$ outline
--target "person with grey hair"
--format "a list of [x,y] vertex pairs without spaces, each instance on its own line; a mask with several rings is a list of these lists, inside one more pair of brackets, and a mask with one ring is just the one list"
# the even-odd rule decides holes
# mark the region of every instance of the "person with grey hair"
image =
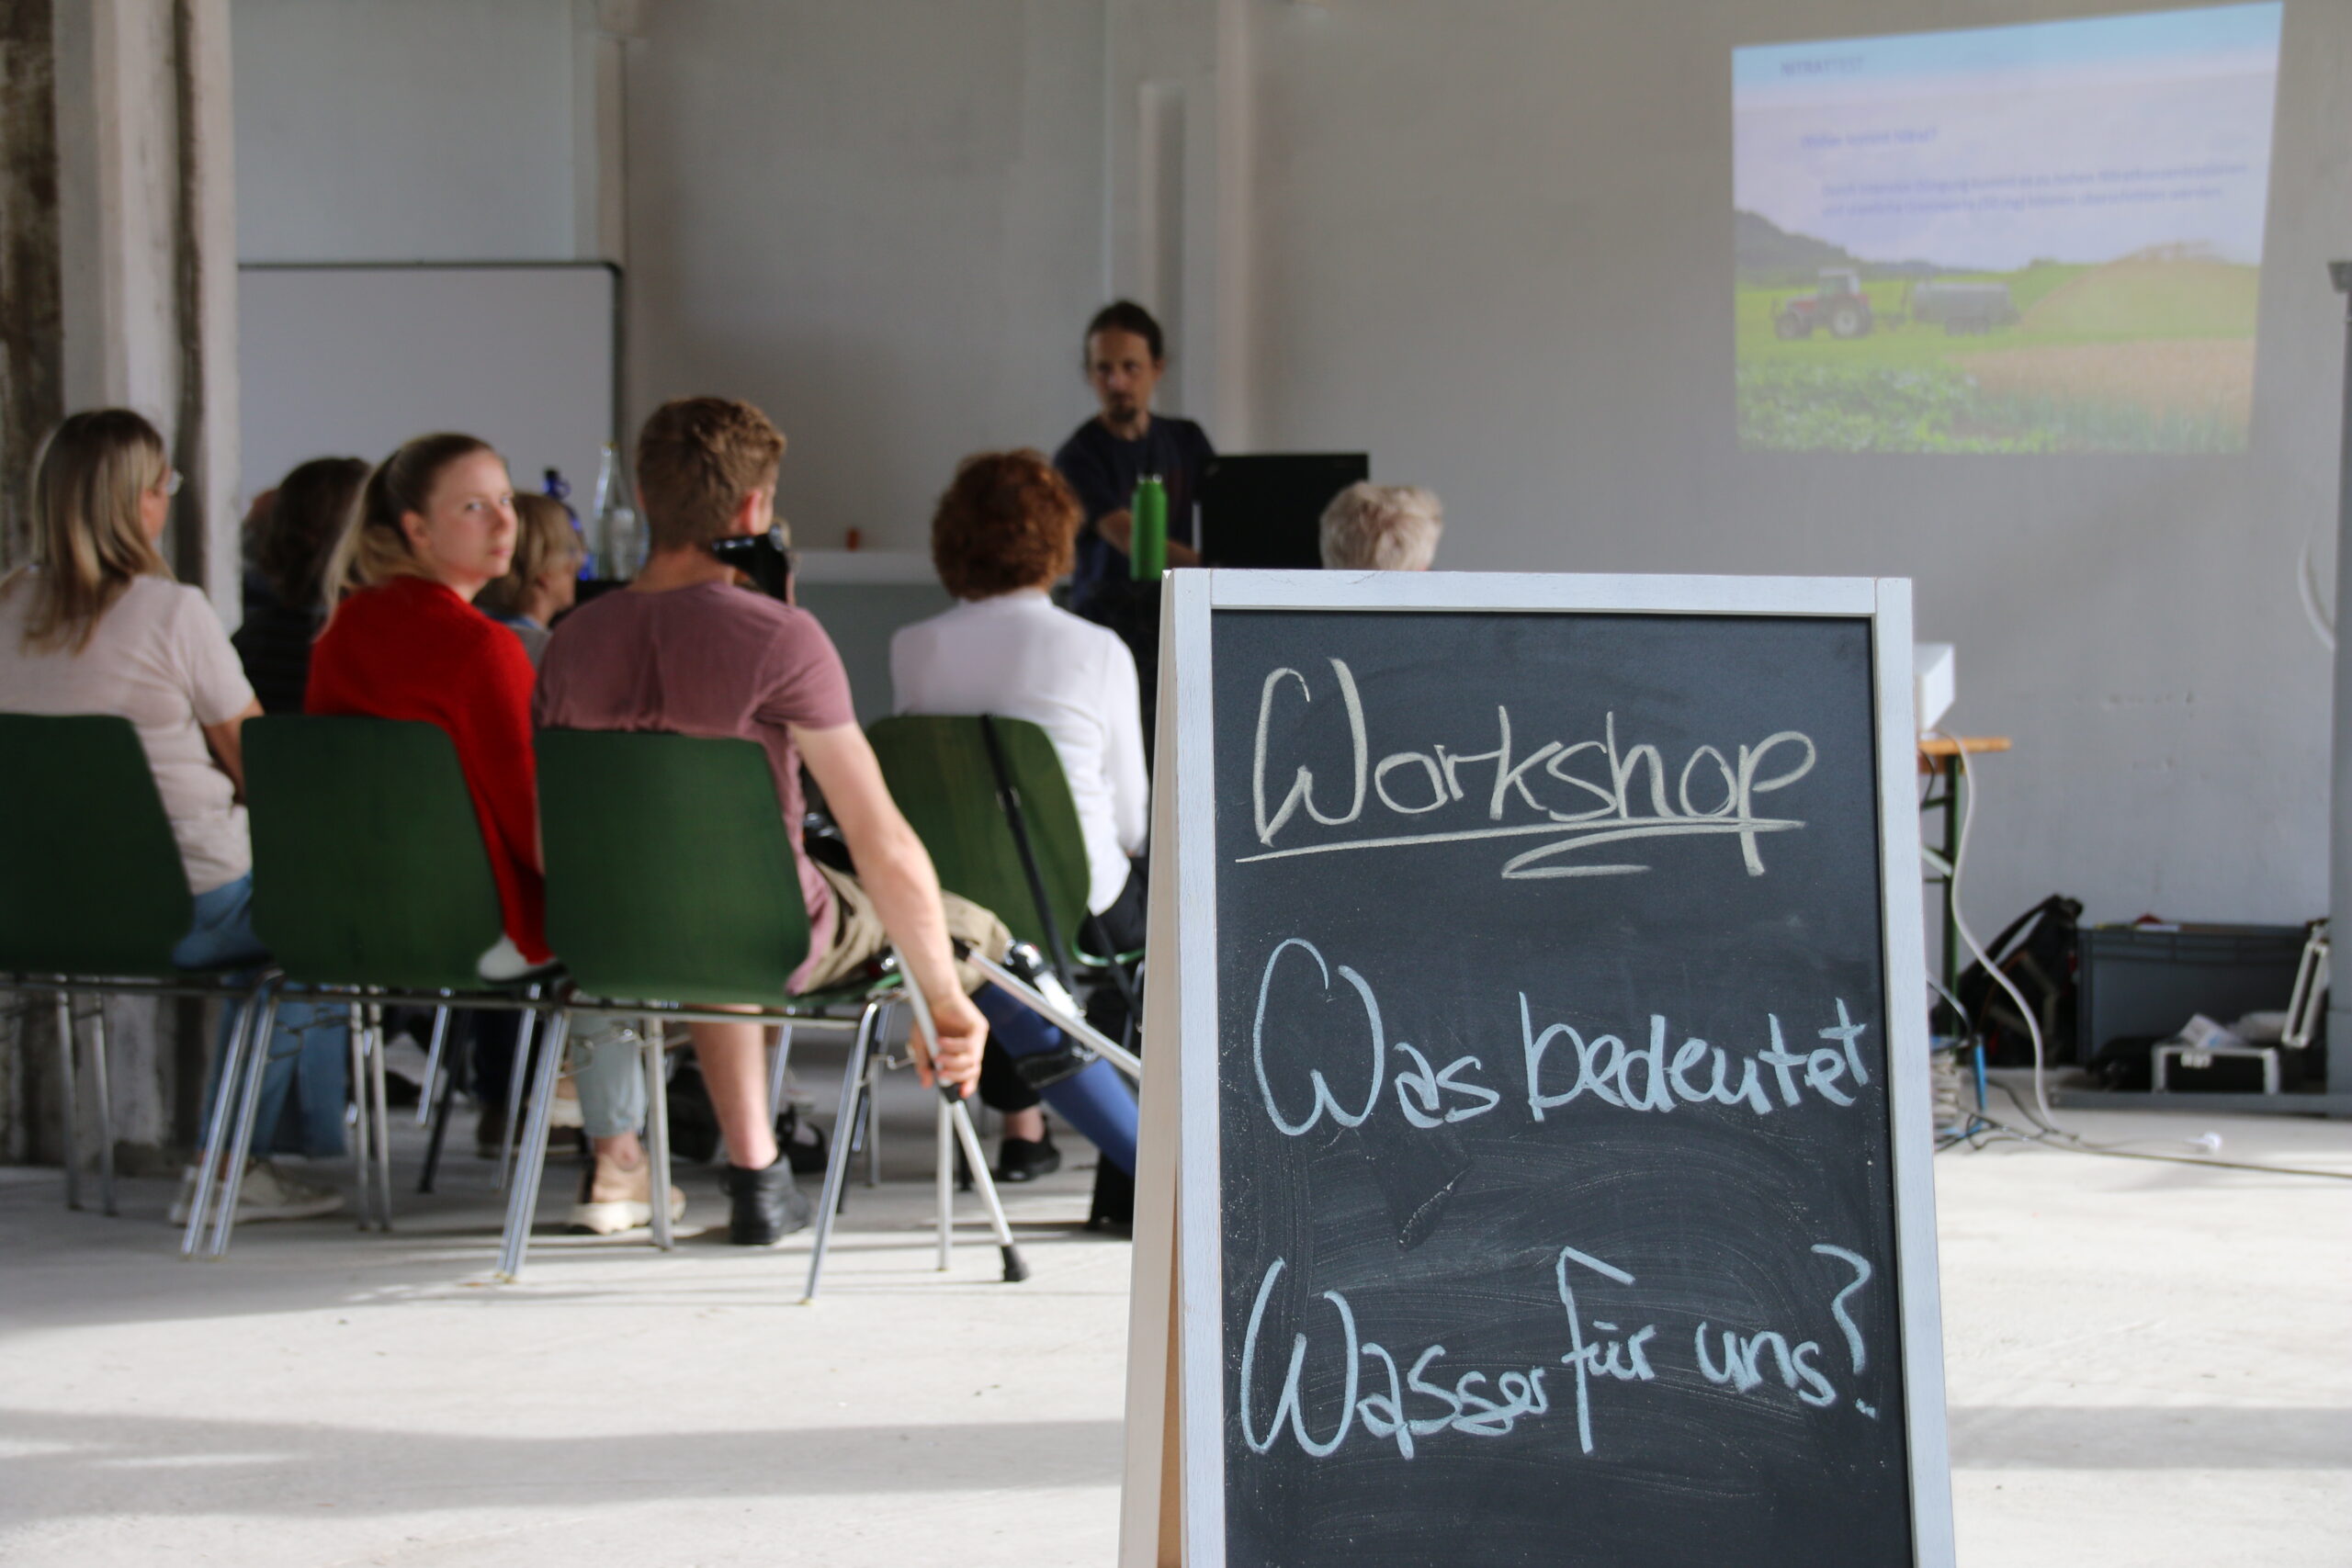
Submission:
[[1443,526],[1442,505],[1435,492],[1420,487],[1385,486],[1361,480],[1341,491],[1327,507],[1320,520],[1320,556],[1326,570],[1427,570],[1430,568]]

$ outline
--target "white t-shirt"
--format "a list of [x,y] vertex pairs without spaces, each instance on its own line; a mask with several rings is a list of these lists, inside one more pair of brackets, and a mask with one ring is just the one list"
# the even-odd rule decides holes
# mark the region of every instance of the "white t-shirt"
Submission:
[[891,669],[896,713],[940,716],[993,715],[1037,723],[1051,738],[1068,780],[1086,845],[1090,873],[1089,908],[1098,913],[1114,901],[1129,873],[1128,856],[1141,853],[1146,841],[1148,782],[1143,754],[1137,676],[1132,656],[1114,633],[1054,607],[1041,589],[960,604],[937,616],[903,627],[892,637]]
[[38,715],[114,715],[130,719],[144,748],[193,892],[205,893],[249,874],[251,858],[246,813],[234,800],[233,785],[213,759],[200,728],[242,714],[255,700],[238,659],[208,600],[198,589],[156,577],[139,577],[100,617],[83,649],[28,649],[23,635],[34,595],[29,580],[18,579],[0,597],[0,711]]

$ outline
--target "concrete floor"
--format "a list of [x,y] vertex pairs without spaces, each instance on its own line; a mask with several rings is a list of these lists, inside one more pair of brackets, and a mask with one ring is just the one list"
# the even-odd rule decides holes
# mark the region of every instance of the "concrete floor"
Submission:
[[[926,1101],[909,1086],[892,1091],[889,1184],[854,1193],[820,1304],[797,1306],[806,1242],[750,1255],[702,1235],[662,1258],[641,1245],[548,1237],[521,1286],[487,1284],[498,1213],[486,1166],[460,1153],[435,1199],[413,1197],[416,1145],[406,1142],[401,1230],[384,1238],[328,1221],[250,1227],[225,1265],[183,1264],[162,1221],[166,1183],[130,1183],[122,1219],[63,1213],[55,1171],[0,1172],[0,1561],[18,1568],[153,1563],[480,1565],[957,1562],[958,1567],[1111,1563],[1116,1516],[1128,1247],[1081,1232],[1088,1177],[1077,1170],[1007,1195],[1035,1276],[1019,1288],[998,1284],[996,1250],[974,1229],[944,1280],[931,1268]],[[1939,1181],[1960,1558],[1968,1568],[2260,1564],[2267,1568],[2344,1568],[2352,1552],[2352,1183],[2115,1160],[2013,1147],[1942,1156]],[[2315,1123],[2079,1115],[2069,1122],[2101,1139],[2222,1132],[2224,1156],[2352,1169],[2352,1129]],[[724,1219],[706,1173],[692,1175],[690,1224]],[[541,1211],[554,1217],[572,1173],[556,1167]]]

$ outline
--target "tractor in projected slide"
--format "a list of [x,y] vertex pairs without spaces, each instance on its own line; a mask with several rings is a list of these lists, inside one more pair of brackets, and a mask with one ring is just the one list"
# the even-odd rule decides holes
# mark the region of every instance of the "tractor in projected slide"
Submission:
[[1813,292],[1775,303],[1773,316],[1776,334],[1786,341],[1809,338],[1817,328],[1826,330],[1836,339],[1857,339],[1871,334],[1876,320],[1870,297],[1862,290],[1858,271],[1849,268],[1824,268],[1819,275],[1819,287]]
[[2007,285],[1996,282],[1917,282],[1906,288],[1905,301],[1911,320],[1922,325],[1940,323],[1948,335],[1985,334],[1997,327],[2016,324],[2020,318]]

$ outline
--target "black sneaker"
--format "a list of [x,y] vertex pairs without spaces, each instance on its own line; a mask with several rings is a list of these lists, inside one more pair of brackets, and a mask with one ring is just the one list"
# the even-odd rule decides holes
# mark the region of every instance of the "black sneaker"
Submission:
[[1007,1136],[1001,1141],[999,1164],[993,1174],[999,1183],[1025,1183],[1054,1173],[1059,1168],[1061,1162],[1059,1152],[1048,1135],[1036,1141]]
[[729,1165],[721,1177],[721,1185],[731,1200],[729,1241],[737,1246],[765,1247],[809,1225],[815,1214],[812,1201],[797,1190],[789,1163],[780,1157],[766,1169],[753,1170]]
[[813,1123],[804,1123],[799,1119],[797,1107],[787,1105],[775,1120],[775,1138],[786,1160],[796,1174],[821,1174],[828,1168],[829,1145],[823,1129]]

